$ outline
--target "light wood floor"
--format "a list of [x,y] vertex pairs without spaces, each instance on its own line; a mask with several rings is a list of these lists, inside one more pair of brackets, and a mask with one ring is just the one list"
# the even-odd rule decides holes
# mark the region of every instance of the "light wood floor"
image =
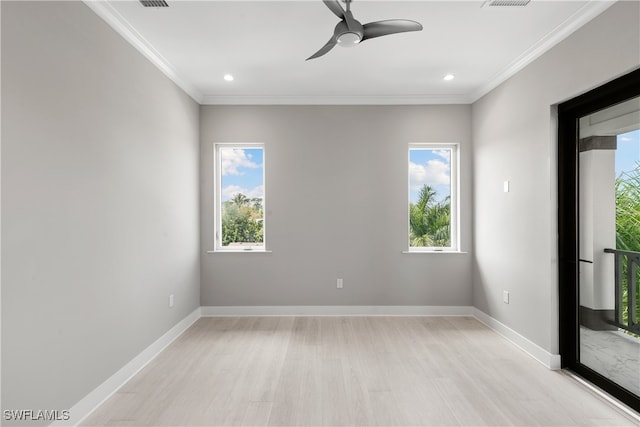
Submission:
[[634,421],[563,373],[550,371],[472,317],[265,317],[261,318],[202,318],[88,418],[83,425],[138,426],[192,425],[197,426],[306,426],[408,425],[457,426],[539,426],[637,426]]

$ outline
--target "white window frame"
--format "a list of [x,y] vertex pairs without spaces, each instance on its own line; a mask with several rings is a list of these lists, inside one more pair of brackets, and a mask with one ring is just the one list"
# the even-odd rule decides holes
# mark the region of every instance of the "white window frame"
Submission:
[[[460,252],[460,235],[459,226],[460,222],[459,201],[460,196],[459,177],[460,150],[459,143],[431,143],[409,143],[407,151],[407,201],[406,205],[407,213],[407,225],[406,234],[408,250],[405,252],[414,253]],[[410,167],[411,151],[420,149],[427,150],[435,150],[442,149],[451,150],[450,171],[451,187],[450,204],[450,247],[412,247],[410,240],[410,217],[409,206],[411,202],[411,182]]]
[[[214,252],[269,252],[266,248],[267,241],[266,206],[266,182],[265,178],[266,172],[266,149],[264,143],[239,143],[218,142],[214,143],[213,156],[214,207]],[[222,194],[221,157],[219,153],[221,148],[234,148],[245,149],[258,148],[262,149],[263,158],[262,167],[263,203],[262,201],[263,217],[263,240],[262,245],[250,246],[242,246],[236,247],[222,246]]]

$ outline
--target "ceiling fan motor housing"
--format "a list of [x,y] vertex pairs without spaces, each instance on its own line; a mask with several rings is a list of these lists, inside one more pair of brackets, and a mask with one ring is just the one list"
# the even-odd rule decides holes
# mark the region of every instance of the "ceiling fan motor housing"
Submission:
[[340,19],[340,22],[335,26],[333,34],[327,43],[307,60],[317,58],[324,55],[332,49],[336,44],[345,47],[351,47],[356,45],[365,40],[388,35],[411,31],[421,31],[423,28],[421,24],[414,21],[403,19],[398,19],[370,22],[364,25],[355,19],[350,9],[350,4],[351,0],[341,0],[347,4],[346,10],[341,6],[339,0],[322,0],[328,9]]
[[349,28],[345,21],[340,21],[336,26],[334,32],[334,37],[338,44],[339,45],[345,47],[350,47],[354,46],[359,43],[362,39],[363,35],[363,27],[359,22],[355,21],[357,23],[356,28]]

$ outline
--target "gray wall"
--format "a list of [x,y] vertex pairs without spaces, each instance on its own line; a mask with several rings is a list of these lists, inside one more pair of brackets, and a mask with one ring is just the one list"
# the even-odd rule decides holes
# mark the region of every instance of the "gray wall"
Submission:
[[[555,143],[552,105],[602,83],[639,65],[638,2],[619,3],[471,107],[465,106],[287,107],[203,107],[199,107],[84,5],[76,2],[1,2],[2,36],[2,386],[3,408],[69,408],[199,305],[235,305],[468,305],[472,303],[549,351],[557,353],[557,305],[555,203]],[[269,253],[198,255],[213,247],[212,144],[216,142],[265,142]],[[407,229],[407,144],[411,142],[461,142],[461,249],[471,254],[405,254]],[[511,290],[511,305],[501,303],[502,289]],[[502,193],[502,180],[512,181],[512,193]],[[176,294],[176,308],[166,307],[169,293]],[[345,278],[344,290],[335,289],[335,278]]]
[[[473,304],[553,354],[558,353],[557,204],[556,126],[552,106],[595,87],[640,65],[639,2],[621,2],[616,4],[473,105],[474,167],[474,243]],[[511,291],[511,301],[508,306],[502,302],[502,290]],[[511,180],[511,193],[503,193],[503,180]]]
[[[2,385],[3,409],[68,409],[193,310],[199,306],[198,106],[81,2],[2,2]],[[168,309],[168,294],[175,294],[176,307]]]
[[[266,174],[267,246],[273,253],[219,253],[203,255],[201,263],[201,302],[202,306],[252,305],[471,305],[471,254],[401,254],[407,247],[407,184],[408,180],[407,151],[409,142],[459,142],[461,161],[461,250],[471,250],[471,145],[470,106],[446,106],[295,106],[210,106],[201,108],[201,243],[203,251],[213,249],[213,188],[212,151],[214,142],[265,142]],[[335,289],[338,276],[344,278],[344,290]]]

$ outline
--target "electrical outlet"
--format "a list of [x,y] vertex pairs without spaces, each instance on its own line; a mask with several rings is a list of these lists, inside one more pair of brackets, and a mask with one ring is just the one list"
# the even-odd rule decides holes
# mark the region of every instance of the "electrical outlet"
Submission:
[[173,308],[174,304],[174,295],[172,294],[169,295],[169,300],[168,304],[169,308]]
[[505,304],[509,304],[509,292],[505,290],[504,292],[503,290],[503,301]]
[[342,278],[338,278],[337,281],[337,289],[342,289],[343,287],[343,280]]

